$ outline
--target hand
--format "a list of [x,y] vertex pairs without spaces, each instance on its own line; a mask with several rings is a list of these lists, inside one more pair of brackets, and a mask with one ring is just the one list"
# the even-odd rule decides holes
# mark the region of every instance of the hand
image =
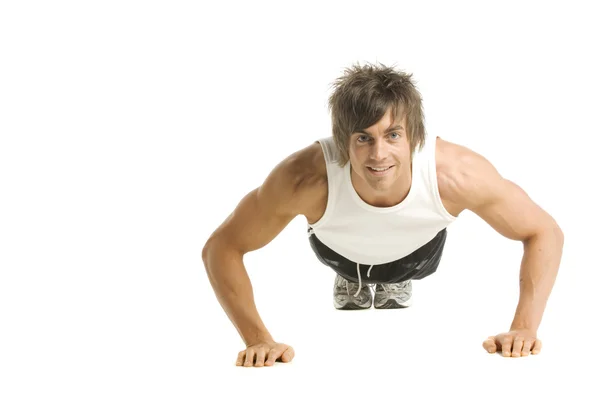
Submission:
[[[272,342],[264,342],[248,346],[245,350],[239,352],[238,357],[236,362],[236,366],[252,367],[253,365],[257,367],[268,366],[272,366],[275,361],[279,360],[282,362],[290,362],[295,355],[293,348],[287,345],[270,341]],[[253,361],[256,357],[256,362]]]
[[483,348],[487,350],[490,353],[494,353],[501,350],[503,357],[513,357],[528,356],[530,352],[535,355],[541,351],[542,345],[541,340],[537,339],[535,332],[525,329],[515,329],[506,333],[502,333],[495,336],[491,336],[483,342]]

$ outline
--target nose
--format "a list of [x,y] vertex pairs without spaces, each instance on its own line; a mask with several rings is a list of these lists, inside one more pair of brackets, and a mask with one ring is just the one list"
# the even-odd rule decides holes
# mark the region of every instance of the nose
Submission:
[[381,139],[373,139],[372,142],[370,150],[370,158],[374,160],[379,161],[385,159],[387,156],[388,149],[385,140]]

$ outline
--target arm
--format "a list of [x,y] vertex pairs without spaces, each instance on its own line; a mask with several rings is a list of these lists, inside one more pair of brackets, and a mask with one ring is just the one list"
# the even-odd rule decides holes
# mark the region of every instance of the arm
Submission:
[[[283,361],[290,361],[294,355],[291,347],[276,344],[260,317],[254,301],[252,286],[243,263],[243,257],[245,253],[261,248],[274,239],[300,212],[302,176],[300,171],[298,156],[292,155],[283,161],[271,172],[262,185],[245,196],[230,216],[217,229],[208,240],[203,249],[202,256],[209,279],[219,302],[247,346],[246,355],[238,354],[238,366],[245,356],[247,361],[252,367],[253,355],[257,355],[257,366],[262,366],[264,355],[268,355],[267,365],[271,365],[281,354]],[[264,343],[270,348],[290,351],[283,357],[284,352],[260,352],[250,351],[250,347],[259,346]]]
[[562,253],[564,239],[562,231],[553,218],[532,201],[526,193],[515,184],[496,175],[492,180],[496,179],[495,193],[478,206],[473,208],[474,212],[505,237],[523,242],[524,253],[521,261],[520,278],[520,295],[515,315],[510,330],[524,329],[537,333],[547,301],[553,287],[557,275]]
[[523,243],[524,251],[520,272],[520,295],[514,318],[509,333],[499,335],[485,341],[484,346],[489,352],[495,352],[497,348],[501,348],[505,356],[510,355],[512,349],[512,356],[527,355],[532,347],[534,354],[539,352],[542,343],[537,339],[537,330],[541,322],[543,313],[557,275],[562,253],[564,237],[562,231],[554,219],[534,202],[519,186],[501,176],[488,160],[472,151],[462,147],[452,175],[452,199],[479,216],[503,236]]

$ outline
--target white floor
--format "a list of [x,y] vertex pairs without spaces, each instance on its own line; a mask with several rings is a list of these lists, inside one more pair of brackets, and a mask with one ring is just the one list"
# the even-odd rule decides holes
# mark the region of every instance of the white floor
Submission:
[[[441,394],[494,397],[563,394],[585,397],[597,396],[595,340],[598,334],[597,317],[596,279],[581,277],[581,264],[566,258],[538,334],[544,345],[540,355],[516,359],[487,354],[480,345],[487,336],[508,331],[517,299],[518,243],[510,242],[505,246],[494,238],[469,253],[467,242],[459,240],[460,226],[449,231],[445,256],[437,273],[414,284],[414,306],[398,310],[335,311],[332,304],[333,272],[318,262],[303,237],[302,223],[299,219],[267,249],[247,255],[246,265],[253,281],[257,305],[266,325],[277,340],[293,346],[297,357],[289,364],[278,363],[272,368],[244,368],[233,366],[242,342],[216,300],[200,262],[192,262],[191,241],[167,241],[165,248],[151,248],[132,237],[131,250],[140,254],[123,261],[105,254],[93,272],[75,267],[51,270],[50,264],[29,274],[24,263],[21,269],[5,271],[20,288],[3,288],[2,368],[4,396],[17,397],[43,396],[49,390],[63,396],[125,396],[179,397],[243,395],[253,397],[280,394],[299,398],[311,394],[394,394],[418,396]],[[483,252],[495,245],[515,248],[485,259]],[[273,261],[286,253],[293,259]],[[81,257],[82,265],[94,259]],[[287,240],[297,241],[293,248]]]

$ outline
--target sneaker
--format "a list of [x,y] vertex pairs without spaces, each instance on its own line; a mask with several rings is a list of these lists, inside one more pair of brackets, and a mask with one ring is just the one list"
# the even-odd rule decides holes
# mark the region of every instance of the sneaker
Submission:
[[371,307],[372,303],[372,295],[370,287],[367,284],[363,283],[357,296],[355,296],[359,287],[359,283],[355,283],[347,280],[339,275],[336,275],[334,286],[334,308],[341,310],[350,310],[367,309]]
[[412,303],[412,282],[410,280],[399,283],[387,284],[377,284],[375,290],[374,307],[377,309],[382,309],[405,308],[410,307]]

